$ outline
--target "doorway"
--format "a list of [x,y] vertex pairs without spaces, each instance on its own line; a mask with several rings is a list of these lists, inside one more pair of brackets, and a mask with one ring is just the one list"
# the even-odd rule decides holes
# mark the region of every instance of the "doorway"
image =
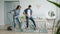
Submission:
[[17,5],[20,5],[20,2],[18,1],[4,1],[4,24],[7,25],[5,24],[10,25],[11,25],[12,19],[13,18],[11,14],[9,14],[10,11],[16,8]]

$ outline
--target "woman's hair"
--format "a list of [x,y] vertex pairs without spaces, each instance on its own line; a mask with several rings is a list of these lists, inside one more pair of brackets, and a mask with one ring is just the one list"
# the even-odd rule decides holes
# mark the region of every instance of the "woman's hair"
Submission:
[[18,9],[20,9],[18,8],[22,6],[19,5],[15,8]]

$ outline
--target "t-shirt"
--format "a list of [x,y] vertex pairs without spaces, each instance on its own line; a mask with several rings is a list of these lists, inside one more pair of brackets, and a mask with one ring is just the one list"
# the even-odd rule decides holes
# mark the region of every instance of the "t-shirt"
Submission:
[[14,12],[14,16],[18,16],[20,14],[20,10],[13,9],[15,10],[13,10]]
[[27,13],[28,17],[31,17],[30,12],[30,11],[29,9]]
[[15,15],[15,17],[19,17],[20,13],[20,10],[13,9],[11,12],[14,18]]
[[28,18],[29,16],[29,18],[33,16],[31,16],[32,14],[32,10],[27,8],[27,9],[24,10],[25,13]]

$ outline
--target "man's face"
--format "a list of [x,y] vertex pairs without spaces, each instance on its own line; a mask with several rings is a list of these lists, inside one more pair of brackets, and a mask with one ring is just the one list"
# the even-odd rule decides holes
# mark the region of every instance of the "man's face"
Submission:
[[31,7],[28,8],[31,9]]

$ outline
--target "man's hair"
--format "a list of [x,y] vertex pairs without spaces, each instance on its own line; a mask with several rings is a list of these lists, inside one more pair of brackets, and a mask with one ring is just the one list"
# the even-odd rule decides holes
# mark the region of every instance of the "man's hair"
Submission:
[[31,5],[27,6],[30,7],[31,7]]

